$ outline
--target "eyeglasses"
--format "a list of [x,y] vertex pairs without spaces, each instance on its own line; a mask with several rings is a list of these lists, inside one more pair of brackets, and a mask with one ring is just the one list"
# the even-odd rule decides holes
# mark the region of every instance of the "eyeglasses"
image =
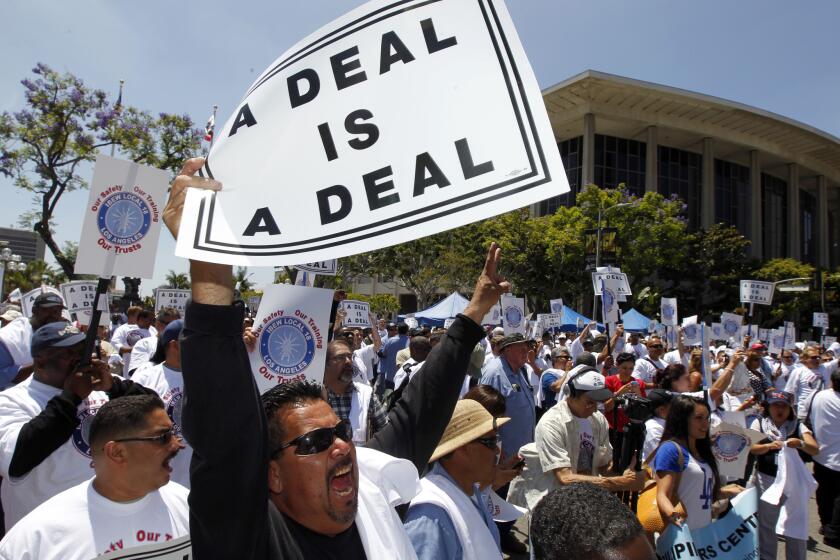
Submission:
[[153,442],[162,445],[168,445],[175,436],[174,430],[170,428],[170,429],[156,436],[138,437],[123,438],[111,440],[115,442],[135,442],[140,441]]
[[811,356],[805,356],[804,359],[807,360],[819,360],[821,356],[815,355]]
[[493,450],[497,449],[498,441],[498,436],[493,436],[491,437],[478,438],[473,441],[481,444],[488,448]]
[[333,362],[335,362],[352,361],[353,355],[351,354],[342,354],[331,357],[328,361]]
[[662,349],[663,347],[664,346],[660,344],[658,345],[653,345],[649,346],[649,348],[656,349]]
[[570,355],[560,355],[555,358],[556,359],[570,359]]
[[328,449],[333,443],[336,437],[346,442],[351,442],[353,432],[351,423],[347,420],[342,420],[335,427],[320,428],[306,433],[282,445],[275,451],[271,455],[272,458],[287,448],[296,445],[295,454],[301,456],[314,455],[322,452]]

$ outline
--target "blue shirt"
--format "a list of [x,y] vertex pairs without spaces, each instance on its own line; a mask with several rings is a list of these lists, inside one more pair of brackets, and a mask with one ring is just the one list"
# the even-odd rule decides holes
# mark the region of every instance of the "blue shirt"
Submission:
[[[419,560],[437,560],[444,559],[459,560],[463,558],[463,550],[454,525],[448,513],[441,507],[427,503],[410,506],[404,524],[406,531]],[[497,527],[490,514],[487,506],[482,503],[482,496],[476,484],[474,494],[470,498],[493,536],[496,546],[500,548],[500,539]],[[429,472],[445,477],[457,485],[448,473],[437,461]]]
[[551,389],[551,385],[558,380],[557,370],[550,369],[543,372],[541,380],[542,392],[543,398],[542,403],[542,407],[545,411],[554,406],[557,402],[557,393]]
[[9,351],[4,343],[0,341],[0,389],[4,389],[9,386],[17,374],[20,368],[15,362]]
[[483,369],[483,374],[479,383],[485,385],[490,385],[499,391],[506,399],[506,415],[511,420],[499,428],[498,432],[500,436],[503,450],[507,458],[519,453],[521,447],[534,441],[535,422],[536,424],[533,392],[524,374],[524,368],[518,372],[513,372],[506,360],[498,356],[486,364]]
[[384,342],[382,350],[383,358],[381,365],[381,371],[386,381],[393,381],[397,369],[396,362],[396,354],[407,347],[409,343],[409,339],[408,335],[397,335],[397,336],[389,338]]

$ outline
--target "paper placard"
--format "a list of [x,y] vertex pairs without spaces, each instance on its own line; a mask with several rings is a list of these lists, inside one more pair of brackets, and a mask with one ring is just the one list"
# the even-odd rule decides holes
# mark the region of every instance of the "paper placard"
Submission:
[[254,331],[257,341],[255,349],[249,353],[252,369],[260,394],[279,384],[305,379],[321,383],[323,378],[330,313],[334,290],[279,284],[273,284],[266,287],[254,325]]
[[602,319],[605,324],[615,324],[619,319],[618,293],[620,289],[621,281],[612,274],[605,274],[600,280],[600,291],[602,310]]
[[778,354],[785,348],[785,331],[783,327],[770,330],[768,345],[768,352],[771,354]]
[[550,310],[552,314],[562,314],[564,304],[562,299],[550,299]]
[[711,333],[711,340],[723,340],[727,338],[724,331],[722,323],[716,323],[712,322],[710,327]]
[[766,282],[751,280],[740,280],[740,301],[743,303],[755,303],[765,305],[771,305],[773,297],[775,284],[771,282]]
[[455,318],[446,318],[444,322],[444,329],[448,329],[455,321]]
[[313,262],[309,263],[295,265],[296,269],[310,272],[326,276],[335,276],[337,269],[337,259],[329,259],[331,260]]
[[829,327],[829,320],[828,313],[818,312],[813,312],[813,321],[812,326],[815,327],[826,329]]
[[370,319],[370,303],[354,300],[342,300],[339,305],[339,308],[345,311],[346,315],[341,326],[350,327],[361,327],[365,328],[372,327]]
[[743,316],[737,314],[725,312],[721,314],[721,323],[724,334],[727,338],[739,337],[741,334],[741,327],[743,323]]
[[155,260],[169,178],[166,171],[98,154],[87,206],[74,270],[75,274],[94,274],[101,277],[114,275],[144,278],[154,277]]
[[404,323],[411,329],[418,328],[419,324],[416,318],[412,317],[407,317],[404,319]]
[[[97,281],[82,281],[73,281],[59,285],[61,293],[67,307],[68,312],[73,313],[80,314],[85,311],[92,311],[97,287]],[[110,310],[108,303],[108,294],[104,293],[100,299],[98,307],[101,312],[108,314]],[[87,320],[89,323],[89,316]]]
[[669,326],[678,326],[677,298],[662,298],[661,300],[661,318],[660,322],[664,325]]
[[256,313],[259,308],[262,296],[258,295],[253,295],[248,297],[248,307],[251,313]]
[[702,344],[703,333],[702,329],[703,325],[697,323],[697,315],[683,319],[682,325],[683,343],[687,346],[694,346]]
[[569,191],[569,187],[540,90],[504,3],[409,0],[373,0],[330,23],[292,47],[259,76],[219,132],[203,171],[225,185],[220,193],[188,191],[177,251],[178,256],[242,265],[277,265],[329,259],[402,243],[504,213]]
[[[600,283],[603,279],[610,288],[614,290],[618,298],[625,298],[632,295],[626,273],[616,272],[592,272],[593,290],[596,296],[600,296]],[[620,299],[617,301],[626,301],[626,299]]]
[[[21,296],[20,302],[23,315],[28,318],[31,318],[32,314],[32,306],[36,298],[43,293],[53,293],[59,296],[64,302],[64,297],[60,291],[54,287],[42,285],[41,287],[32,290]],[[69,320],[69,313],[67,317]]]
[[94,560],[192,560],[191,540],[189,535],[185,536],[163,542],[135,547],[124,550],[110,551],[96,557]]
[[155,302],[155,311],[156,313],[165,308],[173,308],[179,311],[183,317],[185,311],[187,302],[191,295],[191,290],[187,289],[156,288],[154,292]]
[[519,298],[509,294],[502,294],[501,299],[502,325],[506,336],[511,334],[518,333],[524,336],[528,325],[524,310],[524,298]]
[[717,460],[720,475],[736,478],[742,477],[748,458],[751,445],[767,437],[765,434],[744,427],[745,421],[745,413],[736,411],[728,411],[726,420],[711,429],[712,450]]
[[559,328],[562,324],[562,315],[559,313],[552,313],[548,314],[537,314],[537,320],[542,322],[541,323],[545,329],[555,328]]
[[501,307],[499,304],[495,304],[485,316],[482,320],[482,325],[492,325],[497,326],[501,324]]
[[655,320],[650,320],[647,329],[647,333],[651,334],[657,331],[658,326],[658,322]]
[[769,329],[758,328],[758,339],[762,341],[763,342],[767,341],[769,338]]

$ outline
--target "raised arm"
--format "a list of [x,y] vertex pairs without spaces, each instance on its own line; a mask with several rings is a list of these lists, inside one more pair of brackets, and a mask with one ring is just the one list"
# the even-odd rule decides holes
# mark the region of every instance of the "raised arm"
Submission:
[[389,414],[389,423],[368,442],[368,446],[394,456],[410,460],[423,472],[449,421],[457,401],[472,350],[484,334],[480,324],[481,320],[498,300],[501,295],[509,290],[510,284],[497,274],[501,251],[494,242],[489,249],[484,268],[478,280],[472,299],[463,313],[458,316],[438,345],[429,354],[421,371],[413,378]]

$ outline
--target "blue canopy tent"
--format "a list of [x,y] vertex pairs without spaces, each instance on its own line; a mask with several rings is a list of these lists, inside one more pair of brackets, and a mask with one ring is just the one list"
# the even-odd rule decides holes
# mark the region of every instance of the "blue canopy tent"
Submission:
[[456,317],[456,315],[463,312],[469,302],[470,301],[455,291],[454,292],[446,298],[426,309],[415,313],[414,318],[418,320],[418,323],[434,326],[443,326],[446,319]]
[[[584,326],[590,323],[592,320],[568,307],[564,303],[561,315],[561,325],[558,330],[565,331],[579,331],[577,324],[579,318],[582,319]],[[599,324],[597,329],[603,330],[605,325]]]
[[622,314],[622,320],[625,331],[630,332],[647,332],[650,321],[649,317],[646,317],[634,309],[630,309]]

